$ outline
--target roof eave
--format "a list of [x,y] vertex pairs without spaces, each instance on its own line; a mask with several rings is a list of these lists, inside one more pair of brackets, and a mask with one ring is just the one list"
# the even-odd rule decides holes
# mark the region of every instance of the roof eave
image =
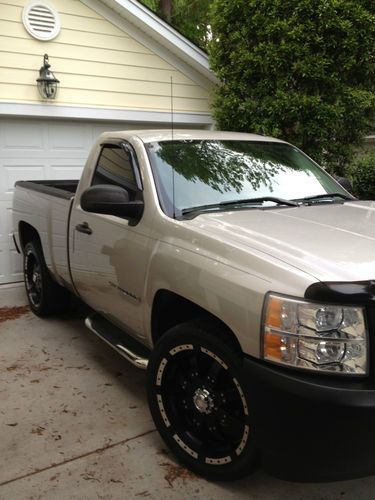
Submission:
[[206,53],[146,7],[136,0],[100,0],[106,5],[118,14],[123,17],[167,49],[179,57],[186,63],[193,67],[202,74],[209,80],[214,83],[219,82],[209,66],[208,57]]

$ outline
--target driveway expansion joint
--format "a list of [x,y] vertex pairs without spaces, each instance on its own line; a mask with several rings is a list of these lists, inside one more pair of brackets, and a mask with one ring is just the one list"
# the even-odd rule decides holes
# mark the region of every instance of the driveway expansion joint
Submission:
[[137,435],[120,441],[116,443],[112,443],[102,447],[82,454],[51,465],[43,468],[37,469],[33,471],[18,477],[10,479],[0,483],[0,487],[38,474],[61,466],[92,455],[106,451],[120,445],[126,444],[130,442],[148,435],[157,431],[155,428]]

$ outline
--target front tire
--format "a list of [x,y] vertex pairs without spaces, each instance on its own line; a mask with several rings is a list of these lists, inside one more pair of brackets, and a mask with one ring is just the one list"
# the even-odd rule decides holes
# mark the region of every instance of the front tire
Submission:
[[36,239],[26,244],[24,250],[24,279],[26,291],[30,308],[37,316],[46,316],[53,313],[63,312],[67,309],[69,302],[69,292],[54,281],[50,275],[44,260],[43,252],[40,244]]
[[161,338],[152,352],[148,368],[148,398],[150,410],[156,426],[164,441],[182,463],[194,472],[212,480],[230,480],[239,478],[250,473],[257,463],[257,454],[254,423],[246,382],[241,369],[241,357],[214,334],[213,328],[193,323],[186,323],[174,327]]

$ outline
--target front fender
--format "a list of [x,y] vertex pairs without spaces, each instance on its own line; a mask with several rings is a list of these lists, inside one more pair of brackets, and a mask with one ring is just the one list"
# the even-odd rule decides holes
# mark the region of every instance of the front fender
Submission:
[[151,318],[154,299],[159,290],[168,290],[190,301],[215,316],[228,326],[235,334],[244,352],[259,357],[259,336],[263,298],[270,285],[267,280],[254,276],[202,255],[188,250],[161,243],[157,252],[152,256],[149,269],[145,305],[145,316],[146,334],[151,343],[152,334],[151,329]]

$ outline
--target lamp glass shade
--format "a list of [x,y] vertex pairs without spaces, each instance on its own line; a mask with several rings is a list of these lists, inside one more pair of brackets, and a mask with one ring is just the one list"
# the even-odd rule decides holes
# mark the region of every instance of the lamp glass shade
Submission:
[[53,99],[56,97],[57,89],[57,84],[60,83],[53,73],[50,69],[49,59],[47,53],[44,56],[44,62],[43,66],[39,69],[39,77],[37,80],[37,84],[40,95],[43,99]]

